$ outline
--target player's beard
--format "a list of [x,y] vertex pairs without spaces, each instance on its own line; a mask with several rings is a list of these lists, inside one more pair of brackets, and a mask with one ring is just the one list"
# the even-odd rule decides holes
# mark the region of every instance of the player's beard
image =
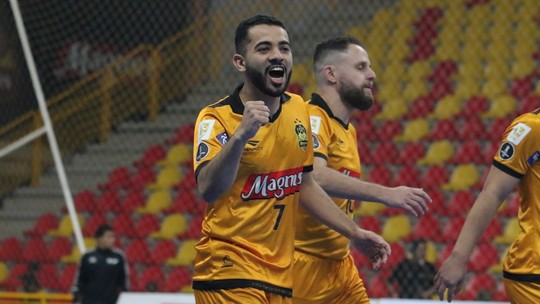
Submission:
[[364,87],[359,87],[354,85],[349,82],[345,81],[346,82],[342,82],[341,88],[338,90],[341,100],[353,107],[361,111],[367,111],[372,107],[373,103],[373,95],[367,95],[364,90]]
[[255,87],[264,94],[270,96],[275,97],[279,97],[284,93],[288,86],[290,79],[292,71],[285,70],[285,75],[284,73],[285,80],[283,84],[278,87],[271,85],[267,85],[267,80],[268,74],[266,70],[264,72],[260,72],[255,68],[251,67],[250,65],[246,65],[246,71],[247,75]]

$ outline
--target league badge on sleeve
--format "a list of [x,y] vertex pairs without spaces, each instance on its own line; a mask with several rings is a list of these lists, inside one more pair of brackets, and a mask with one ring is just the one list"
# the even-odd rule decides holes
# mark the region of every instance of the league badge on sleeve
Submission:
[[502,160],[507,160],[511,159],[514,155],[515,151],[514,145],[512,143],[508,142],[504,142],[501,146],[499,150],[499,155]]
[[210,150],[210,149],[207,143],[203,142],[200,142],[198,146],[196,156],[196,162],[198,163],[205,158],[208,154]]
[[213,119],[207,119],[209,120],[204,120],[199,123],[198,130],[198,141],[200,142],[204,140],[208,140],[209,139],[212,132],[213,127],[216,121]]
[[317,135],[314,132],[312,133],[313,137],[313,146],[314,150],[318,149],[320,146],[320,142]]
[[518,145],[526,136],[531,130],[531,128],[525,124],[523,123],[517,123],[512,129],[508,135],[507,138],[508,141],[516,145]]

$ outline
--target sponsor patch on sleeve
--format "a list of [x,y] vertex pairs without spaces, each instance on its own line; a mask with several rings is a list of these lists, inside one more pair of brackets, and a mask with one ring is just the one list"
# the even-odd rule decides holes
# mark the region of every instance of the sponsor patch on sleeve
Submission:
[[537,151],[529,157],[527,161],[530,165],[534,165],[539,159],[540,161],[540,151]]
[[223,146],[227,143],[228,139],[228,135],[225,131],[221,133],[217,135],[216,134],[216,138],[221,144]]
[[210,148],[207,143],[203,142],[199,143],[197,150],[196,159],[196,161],[197,163],[206,158],[209,153],[210,149]]
[[200,142],[204,140],[208,140],[209,139],[212,132],[212,129],[215,123],[215,120],[211,119],[207,120],[204,120],[199,123],[198,130],[198,141]]
[[321,121],[321,117],[317,116],[310,116],[311,126],[312,131],[314,134],[318,134],[320,130]]
[[501,146],[499,150],[499,157],[503,160],[507,160],[511,159],[514,155],[515,151],[514,145],[510,142],[504,142]]
[[507,137],[507,140],[512,143],[516,145],[518,145],[526,136],[531,130],[531,128],[525,124],[523,123],[518,123],[518,124],[514,126]]

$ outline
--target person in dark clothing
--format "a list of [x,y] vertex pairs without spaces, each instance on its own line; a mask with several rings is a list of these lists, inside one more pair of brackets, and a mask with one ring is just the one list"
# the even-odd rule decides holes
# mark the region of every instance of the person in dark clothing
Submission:
[[412,244],[411,250],[412,258],[410,259],[406,259],[398,264],[393,270],[388,282],[389,282],[389,291],[392,296],[401,298],[418,299],[429,299],[434,295],[433,278],[435,276],[436,270],[435,266],[431,263],[427,262],[425,258],[426,254],[427,244],[426,240],[415,240]]
[[113,248],[115,241],[115,235],[111,226],[107,225],[100,225],[95,232],[95,237],[97,241],[97,248],[84,254],[81,260],[76,279],[75,284],[72,291],[74,295],[74,302],[84,304],[115,304],[121,291],[127,291],[129,287],[129,279],[127,261],[121,251]]

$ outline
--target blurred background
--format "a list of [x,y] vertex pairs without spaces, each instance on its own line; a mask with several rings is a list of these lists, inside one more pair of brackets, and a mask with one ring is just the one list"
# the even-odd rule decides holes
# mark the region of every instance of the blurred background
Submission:
[[[476,197],[506,127],[516,116],[540,107],[540,47],[540,6],[534,0],[382,0],[378,1],[358,0],[259,0],[199,1],[129,0],[103,1],[63,0],[36,1],[20,0],[19,5],[76,209],[86,248],[94,247],[93,232],[99,224],[110,223],[118,233],[118,247],[126,251],[133,291],[191,292],[191,269],[205,205],[197,192],[192,169],[193,128],[199,109],[231,93],[241,79],[231,63],[234,47],[234,30],[240,20],[258,13],[272,14],[285,22],[292,45],[295,65],[289,90],[308,98],[316,87],[310,60],[317,42],[339,35],[350,35],[359,39],[368,51],[376,77],[375,106],[369,111],[355,114],[353,122],[357,127],[363,179],[389,186],[403,185],[423,187],[434,200],[429,213],[418,219],[375,203],[358,202],[355,214],[358,224],[381,234],[393,246],[390,262],[379,272],[370,271],[368,262],[356,250],[352,251],[371,298],[391,297],[388,280],[397,264],[410,256],[412,240],[427,239],[426,260],[438,266],[449,255],[468,211]],[[8,0],[0,1],[0,206],[0,291],[69,293],[80,256],[47,137],[41,136],[8,154],[1,151],[44,125]],[[515,217],[519,199],[515,194],[504,203],[473,254],[466,286],[459,299],[507,300],[501,283],[501,260],[518,230]]]

